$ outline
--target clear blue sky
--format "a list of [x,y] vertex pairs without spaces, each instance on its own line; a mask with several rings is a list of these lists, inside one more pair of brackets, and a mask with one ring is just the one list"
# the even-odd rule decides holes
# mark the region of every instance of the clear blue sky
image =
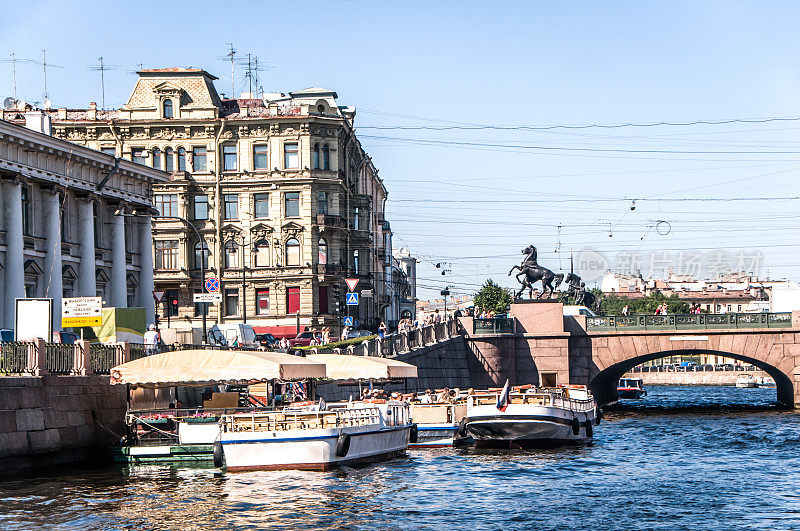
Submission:
[[[285,92],[317,85],[338,91],[341,104],[357,106],[359,134],[391,192],[388,211],[397,247],[406,246],[421,259],[421,295],[425,298],[447,284],[456,292],[469,293],[488,276],[510,286],[506,273],[527,243],[538,245],[540,262],[556,270],[568,267],[570,250],[596,249],[614,265],[622,253],[641,252],[645,276],[652,256],[678,265],[678,251],[712,253],[762,253],[760,271],[774,278],[800,278],[797,241],[800,201],[664,201],[668,198],[737,198],[797,196],[800,165],[800,120],[679,126],[531,130],[509,129],[429,129],[437,127],[644,123],[800,116],[800,4],[793,2],[309,2],[298,3],[188,2],[27,2],[17,16],[0,19],[0,55],[39,59],[46,48],[48,61],[64,67],[48,70],[48,86],[53,106],[85,107],[89,101],[100,101],[99,74],[86,68],[100,57],[119,68],[106,74],[106,106],[122,105],[133,87],[136,67],[196,66],[218,75],[217,90],[230,93],[230,68],[222,59],[229,41],[242,53],[251,52],[273,67],[260,75],[264,90]],[[42,100],[41,67],[18,64],[18,95],[30,101]],[[1,95],[12,94],[10,64],[0,64]],[[237,93],[244,86],[243,69],[236,73]],[[446,263],[451,272],[442,276],[434,263]],[[639,198],[635,212],[626,198]],[[625,151],[578,151],[574,148]]]

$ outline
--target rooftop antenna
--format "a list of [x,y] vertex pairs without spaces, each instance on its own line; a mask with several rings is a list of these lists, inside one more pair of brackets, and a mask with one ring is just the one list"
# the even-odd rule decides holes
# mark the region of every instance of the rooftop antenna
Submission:
[[234,83],[235,79],[234,77],[235,73],[235,59],[237,52],[234,47],[232,43],[226,43],[229,47],[228,52],[223,56],[219,56],[218,59],[225,60],[229,60],[231,65],[231,90],[232,98],[235,98],[235,87]]
[[12,70],[13,96],[16,101],[17,98],[16,68],[16,63],[29,63],[33,62],[29,59],[24,59],[18,58],[15,52],[11,52],[10,59],[0,59],[0,62],[9,63],[11,64]]
[[47,67],[59,68],[63,68],[62,66],[46,62],[46,50],[42,50],[42,61],[30,60],[31,63],[39,64],[43,67],[44,90],[44,99],[47,100],[48,99],[47,78]]
[[104,59],[102,56],[98,58],[99,64],[98,66],[94,65],[87,66],[88,70],[99,71],[101,76],[102,106],[102,110],[105,110],[105,100],[104,77],[104,72],[107,70],[114,70],[118,68],[117,66],[105,64]]

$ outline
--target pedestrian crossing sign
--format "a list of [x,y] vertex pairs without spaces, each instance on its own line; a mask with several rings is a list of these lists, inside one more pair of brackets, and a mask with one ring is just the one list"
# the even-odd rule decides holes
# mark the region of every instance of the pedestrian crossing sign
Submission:
[[351,316],[345,316],[343,320],[343,325],[345,326],[352,327],[353,325],[353,317]]
[[359,294],[355,292],[348,292],[346,295],[346,305],[359,305]]

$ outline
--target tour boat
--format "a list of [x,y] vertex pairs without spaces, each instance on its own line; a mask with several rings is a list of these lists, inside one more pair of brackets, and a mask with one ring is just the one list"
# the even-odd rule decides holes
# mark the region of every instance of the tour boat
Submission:
[[737,388],[757,388],[758,384],[755,378],[750,374],[743,374],[738,376],[735,384]]
[[467,407],[465,397],[455,399],[454,403],[411,403],[410,408],[411,419],[417,425],[417,441],[409,444],[410,448],[439,448],[452,446],[460,422],[465,416]]
[[643,380],[636,378],[623,378],[619,380],[617,391],[619,399],[639,399],[647,394],[643,387]]
[[357,402],[330,405],[315,411],[307,409],[294,410],[287,408],[281,411],[224,415],[220,420],[221,429],[218,440],[214,444],[214,465],[229,471],[301,469],[299,470],[328,470],[339,466],[387,460],[404,454],[410,440],[416,440],[416,428],[410,421],[408,403],[379,400],[370,402]]
[[455,443],[472,442],[479,446],[534,447],[591,441],[593,434],[593,425],[599,422],[598,410],[594,399],[586,387],[572,385],[553,388],[530,388],[513,391],[506,386],[502,391],[486,392],[467,396],[467,412],[460,424]]

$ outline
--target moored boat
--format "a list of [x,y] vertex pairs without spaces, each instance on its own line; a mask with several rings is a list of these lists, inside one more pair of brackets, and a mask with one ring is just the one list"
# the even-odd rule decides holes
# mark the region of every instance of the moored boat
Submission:
[[435,403],[425,403],[411,402],[410,407],[411,420],[417,425],[417,441],[409,444],[410,448],[435,448],[448,447],[453,445],[454,438],[458,430],[459,424],[466,414],[467,407],[466,402],[466,396],[454,398],[453,402]]
[[618,383],[617,390],[619,400],[620,399],[639,399],[646,395],[647,393],[643,386],[643,380],[638,378],[621,378]]
[[742,374],[737,377],[735,384],[737,388],[757,388],[758,384],[755,378],[750,374]]

